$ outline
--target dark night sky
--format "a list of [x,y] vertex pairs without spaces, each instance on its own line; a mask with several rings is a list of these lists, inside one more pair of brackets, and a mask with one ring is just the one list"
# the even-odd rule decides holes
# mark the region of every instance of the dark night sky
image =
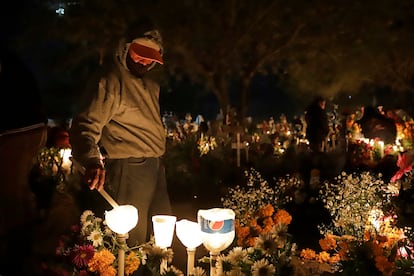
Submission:
[[[253,82],[252,88],[252,92],[249,99],[249,106],[248,115],[262,119],[268,118],[270,116],[277,118],[279,114],[284,113],[290,118],[302,112],[306,103],[306,99],[296,99],[286,91],[274,76],[257,76]],[[211,93],[207,92],[201,85],[192,84],[187,80],[179,82],[170,82],[168,87],[163,87],[161,98],[161,104],[163,111],[175,111],[180,117],[184,117],[186,112],[190,112],[194,119],[198,113],[209,119],[214,119],[219,110],[219,106],[215,96]],[[19,35],[22,30],[25,19],[20,9],[30,10],[35,0],[24,0],[19,2],[11,1],[3,1],[0,5],[0,41],[2,44],[10,42],[14,42],[14,38]],[[50,114],[58,116],[68,116],[72,111],[74,107],[69,103],[74,99],[66,95],[63,88],[60,92],[58,87],[55,87],[56,93],[52,91],[43,92],[43,97],[47,99],[50,111]],[[39,81],[40,87],[45,82],[49,76],[38,75],[38,64],[31,63],[31,55],[38,55],[37,49],[33,49],[33,52],[27,53],[27,56],[22,56],[27,62],[28,67],[33,70]],[[50,102],[54,103],[50,108]],[[232,90],[237,91],[237,87]]]
[[[175,111],[180,117],[184,117],[186,112],[190,112],[194,118],[201,113],[206,119],[214,119],[220,109],[216,98],[213,94],[208,92],[200,85],[192,84],[187,79],[180,82],[174,81],[170,82],[170,87],[163,87],[161,98],[160,100],[163,111]],[[274,110],[281,110],[282,113],[288,114],[292,112],[291,103],[288,95],[284,94],[280,87],[278,87],[274,80],[268,77],[259,77],[255,80],[248,115],[266,117],[274,115]],[[36,1],[24,0],[19,2],[9,1],[1,3],[0,14],[0,35],[2,44],[12,43],[22,30],[24,21],[23,13],[20,12],[22,8],[30,10],[31,5]],[[65,117],[70,116],[74,107],[70,104],[73,99],[64,95],[63,90],[58,93],[54,93],[42,91],[42,95],[51,116]],[[33,49],[33,52],[21,57],[25,60],[27,65],[37,77],[40,88],[47,82],[50,75],[47,76],[39,75],[38,67],[42,65],[33,63],[31,55],[39,55],[38,49]],[[280,91],[277,95],[275,90]]]

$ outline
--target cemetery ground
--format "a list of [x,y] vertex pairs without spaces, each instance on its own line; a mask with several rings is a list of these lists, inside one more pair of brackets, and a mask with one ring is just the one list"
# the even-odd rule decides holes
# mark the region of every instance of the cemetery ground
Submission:
[[[238,160],[235,149],[228,149],[224,152],[201,156],[193,153],[193,149],[178,148],[166,158],[166,168],[173,213],[178,220],[183,219],[197,221],[197,210],[218,207],[222,207],[221,198],[227,194],[229,188],[245,184],[245,171],[252,167],[256,168],[262,175],[264,179],[270,180],[274,177],[297,174],[301,176],[306,186],[301,197],[294,200],[287,206],[287,211],[294,217],[288,231],[300,248],[318,248],[318,239],[321,237],[317,228],[318,224],[329,221],[329,214],[318,200],[316,200],[318,188],[309,188],[308,184],[316,179],[318,182],[334,177],[344,170],[371,170],[375,172],[382,172],[386,178],[390,178],[397,170],[395,157],[385,158],[374,166],[360,166],[356,168],[350,162],[350,154],[340,148],[335,151],[314,154],[305,148],[294,147],[288,150],[282,155],[277,157],[265,148],[251,152],[247,159],[246,153],[241,153]],[[61,235],[69,230],[71,225],[79,223],[80,214],[84,211],[73,194],[55,192],[52,198],[52,204],[45,214],[37,214],[39,218],[32,223],[16,230],[9,239],[15,243],[8,247],[10,251],[9,260],[13,267],[11,271],[19,273],[9,275],[43,275],[43,266],[53,259]],[[181,270],[186,272],[186,249],[174,234],[172,246],[174,256],[172,264]],[[209,254],[207,250],[201,245],[196,252],[196,262],[200,258]]]

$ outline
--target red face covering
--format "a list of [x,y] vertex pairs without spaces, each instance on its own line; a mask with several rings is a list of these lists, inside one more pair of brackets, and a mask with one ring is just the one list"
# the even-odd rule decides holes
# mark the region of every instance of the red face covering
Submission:
[[135,63],[132,59],[129,54],[127,54],[126,59],[126,63],[127,67],[133,75],[139,78],[141,78],[147,73],[149,69],[152,64],[147,65],[143,65],[139,63]]

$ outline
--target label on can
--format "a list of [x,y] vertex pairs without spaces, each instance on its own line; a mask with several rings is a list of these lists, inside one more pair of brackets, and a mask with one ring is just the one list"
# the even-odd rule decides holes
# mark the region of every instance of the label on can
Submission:
[[205,233],[219,233],[223,234],[228,233],[232,231],[234,231],[234,220],[232,219],[223,220],[219,221],[214,221],[205,219],[201,216],[199,222],[201,229],[201,231]]

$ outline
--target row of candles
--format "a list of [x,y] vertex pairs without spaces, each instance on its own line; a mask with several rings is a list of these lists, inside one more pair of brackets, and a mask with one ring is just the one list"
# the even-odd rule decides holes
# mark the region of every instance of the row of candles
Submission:
[[[174,232],[187,250],[187,276],[191,273],[194,268],[195,249],[202,244],[210,253],[210,275],[213,276],[217,275],[214,265],[216,259],[221,251],[225,249],[233,242],[235,235],[235,229],[234,224],[235,214],[233,210],[224,208],[214,208],[205,210],[198,210],[197,215],[197,222],[190,221],[185,219],[178,221],[175,216],[165,215],[156,215],[152,217],[154,236],[156,246],[165,249],[171,246]],[[98,191],[101,195],[114,209],[105,212],[105,219],[109,228],[117,234],[117,239],[120,245],[118,253],[118,276],[124,276],[125,254],[126,242],[129,232],[138,224],[138,210],[133,205],[120,205],[103,189]],[[75,160],[71,158],[71,149],[62,149],[60,153],[62,158],[62,166],[63,170],[69,172],[72,165],[83,175],[85,172],[85,168]],[[168,264],[164,260],[159,267],[161,273],[166,269]]]
[[[374,152],[378,152],[378,156],[381,160],[384,157],[385,153],[385,145],[384,141],[376,139],[360,138],[356,139],[357,140],[361,141],[367,145],[371,146],[370,158],[373,162],[374,158]],[[400,153],[404,151],[403,147],[398,139],[397,138],[395,142],[392,146],[389,150],[390,150],[395,153]]]
[[[234,227],[235,214],[233,210],[226,208],[213,208],[205,210],[198,210],[197,215],[197,223],[186,219],[178,221],[176,216],[166,215],[156,215],[152,217],[154,236],[156,246],[165,249],[171,246],[174,232],[187,250],[187,275],[191,274],[194,267],[194,263],[195,251],[197,247],[203,244],[210,254],[210,276],[214,276],[218,275],[214,265],[216,259],[222,250],[226,249],[233,241],[235,237],[235,225]],[[111,205],[113,209],[105,212],[105,219],[108,226],[111,230],[117,234],[117,239],[120,246],[118,252],[118,276],[124,276],[125,256],[126,241],[129,233],[138,223],[138,212],[137,208],[131,205],[120,205],[103,189],[97,190],[105,200]],[[75,160],[69,157],[62,152],[63,163],[70,162],[83,175],[86,169]],[[160,265],[160,274],[167,269],[167,264],[164,260]]]
[[[233,210],[224,208],[213,208],[204,210],[198,210],[197,215],[197,222],[184,219],[177,221],[177,216],[167,215],[156,215],[152,217],[152,221],[154,233],[155,245],[161,248],[166,249],[171,246],[173,237],[175,232],[181,243],[186,247],[187,253],[187,275],[191,274],[194,268],[194,263],[196,248],[203,244],[210,254],[210,275],[214,276],[219,274],[214,265],[216,259],[222,250],[225,250],[233,241],[235,237],[235,231],[234,224],[235,214]],[[112,210],[105,213],[105,219],[109,228],[117,234],[118,241],[121,245],[118,254],[118,276],[124,276],[124,269],[125,257],[124,246],[128,237],[128,232],[132,230],[138,223],[138,211],[133,205],[122,205],[112,204],[114,208]],[[167,269],[167,263],[164,259],[160,265],[160,271],[161,273]],[[104,192],[100,193],[109,201],[115,202]]]

